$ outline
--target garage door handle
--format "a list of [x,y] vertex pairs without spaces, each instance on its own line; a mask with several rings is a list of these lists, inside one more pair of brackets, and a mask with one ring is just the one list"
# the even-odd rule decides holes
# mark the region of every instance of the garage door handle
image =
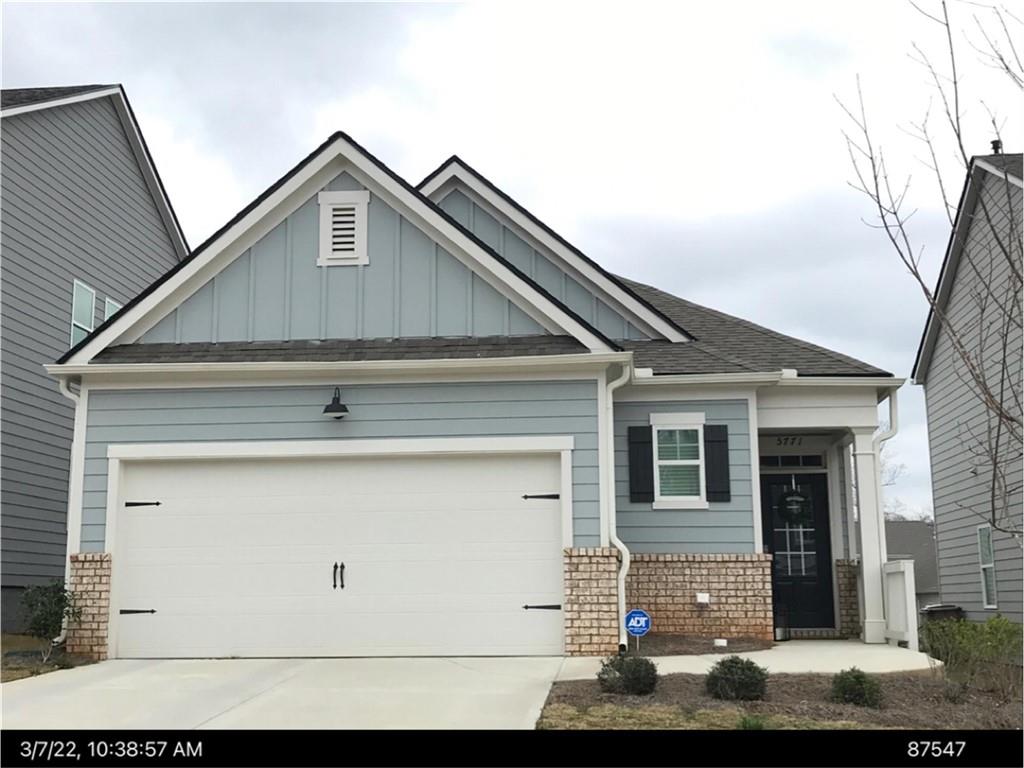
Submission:
[[341,564],[340,562],[340,567],[338,572],[339,576],[339,586],[341,589],[345,589],[344,578],[345,565],[343,561]]
[[332,588],[337,590],[337,582],[338,570],[339,566],[337,562],[335,562],[333,567]]
[[532,605],[526,604],[521,607],[525,610],[562,610],[562,604],[546,604]]

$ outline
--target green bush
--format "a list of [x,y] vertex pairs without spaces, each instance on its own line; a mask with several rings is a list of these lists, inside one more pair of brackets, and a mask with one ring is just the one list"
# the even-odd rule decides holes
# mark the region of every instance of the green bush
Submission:
[[737,729],[742,730],[764,730],[765,728],[766,722],[764,717],[757,715],[745,715],[740,718]]
[[881,707],[882,697],[881,686],[879,680],[857,668],[853,667],[837,674],[832,678],[831,700],[838,703],[852,704],[863,707],[877,708]]
[[42,663],[47,663],[53,650],[52,640],[60,635],[64,620],[75,621],[80,618],[81,610],[76,604],[73,593],[66,589],[63,582],[56,580],[49,584],[32,586],[25,589],[22,598],[22,603],[26,614],[28,634],[45,641],[41,651]]
[[658,674],[655,664],[645,657],[613,656],[603,661],[601,669],[596,676],[602,691],[621,694],[646,695],[653,693],[658,681]]
[[929,620],[920,628],[924,649],[932,657],[942,662],[939,671],[950,689],[948,696],[952,701],[961,698],[965,689],[973,687],[994,691],[1006,700],[1019,695],[1021,684],[1022,627],[997,614],[983,623],[957,619]]
[[709,672],[706,679],[706,691],[714,698],[730,700],[760,700],[764,698],[768,671],[752,661],[736,656],[730,656],[716,663]]

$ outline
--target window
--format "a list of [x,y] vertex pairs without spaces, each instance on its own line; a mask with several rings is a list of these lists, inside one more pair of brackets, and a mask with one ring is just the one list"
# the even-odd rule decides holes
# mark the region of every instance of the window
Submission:
[[107,297],[104,299],[104,321],[106,321],[122,308],[123,305]]
[[71,345],[74,346],[81,342],[93,330],[95,318],[95,309],[96,293],[92,288],[77,280],[73,281],[73,296],[71,326]]
[[652,442],[654,457],[654,509],[663,509],[707,508],[706,485],[704,467],[704,413],[684,413],[680,414],[651,414]]
[[367,238],[367,210],[369,199],[369,191],[325,191],[318,194],[318,202],[320,209],[320,233],[318,266],[355,265],[368,265]]
[[981,581],[983,601],[985,609],[997,609],[996,578],[991,526],[987,525],[980,525],[977,530]]

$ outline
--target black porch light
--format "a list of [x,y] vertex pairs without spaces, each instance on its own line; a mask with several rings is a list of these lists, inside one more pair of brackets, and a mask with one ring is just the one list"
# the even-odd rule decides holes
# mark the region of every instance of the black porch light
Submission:
[[336,387],[330,403],[325,406],[322,413],[326,415],[331,415],[334,419],[339,420],[349,413],[347,406],[340,401],[340,388]]

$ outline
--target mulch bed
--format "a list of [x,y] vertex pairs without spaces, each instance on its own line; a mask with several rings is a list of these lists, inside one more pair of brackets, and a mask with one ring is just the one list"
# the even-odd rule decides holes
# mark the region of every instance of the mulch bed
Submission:
[[[652,633],[640,638],[640,655],[646,657],[680,655],[730,654],[771,649],[773,642],[752,638],[728,638],[728,645],[724,647],[715,647],[713,638],[671,634],[660,634]],[[636,640],[631,637],[627,648],[630,655],[636,655]]]
[[816,674],[777,674],[769,677],[765,702],[741,702],[721,701],[707,696],[704,688],[705,676],[689,674],[670,674],[662,677],[654,694],[647,696],[628,696],[603,693],[595,680],[556,682],[552,688],[545,706],[568,705],[580,710],[602,705],[641,709],[647,707],[675,707],[689,713],[705,710],[739,709],[747,713],[768,716],[779,715],[817,721],[849,721],[867,728],[951,729],[1022,729],[1022,703],[1020,697],[1013,701],[1001,701],[995,695],[980,691],[971,691],[959,702],[953,703],[945,699],[943,682],[929,671],[909,673],[891,673],[878,675],[883,690],[883,707],[877,710],[830,702],[831,676]]

